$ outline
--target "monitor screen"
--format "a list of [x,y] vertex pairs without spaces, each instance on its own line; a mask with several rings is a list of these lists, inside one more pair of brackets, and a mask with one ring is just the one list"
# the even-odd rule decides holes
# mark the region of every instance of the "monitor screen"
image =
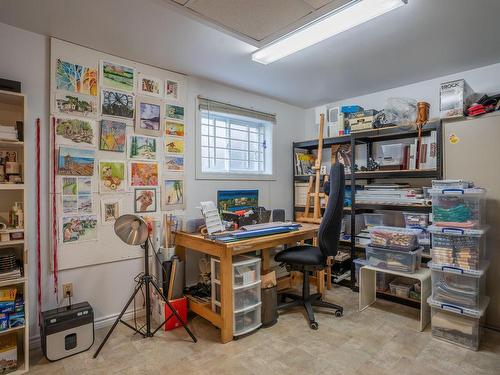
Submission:
[[243,210],[247,210],[258,207],[258,190],[221,190],[217,192],[217,205],[220,212],[233,212]]

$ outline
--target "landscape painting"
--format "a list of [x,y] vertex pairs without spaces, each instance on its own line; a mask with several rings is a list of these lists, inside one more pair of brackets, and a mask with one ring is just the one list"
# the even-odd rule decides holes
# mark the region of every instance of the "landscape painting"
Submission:
[[97,98],[92,96],[77,94],[78,93],[70,94],[66,94],[58,92],[55,95],[55,105],[54,112],[59,113],[76,116],[91,117],[97,117]]
[[95,120],[70,118],[56,118],[56,144],[78,145],[79,146],[95,147],[97,143],[96,126]]
[[94,96],[97,96],[97,86],[98,88],[97,79],[97,69],[94,69],[64,61],[60,59],[57,59],[55,72],[56,86],[57,90],[61,90]]
[[152,96],[161,98],[163,95],[163,81],[160,79],[155,77],[149,76],[139,73],[138,78],[138,93],[140,94]]
[[78,200],[77,196],[74,196],[70,195],[68,196],[62,196],[62,208],[63,214],[77,214],[78,212]]
[[78,177],[77,183],[78,185],[78,194],[91,194],[92,192],[92,178],[88,177]]
[[129,119],[134,119],[134,111],[135,103],[134,96],[126,93],[119,92],[106,90],[101,90],[101,111],[103,116],[111,116],[124,118]]
[[133,92],[134,90],[135,72],[134,68],[119,64],[102,60],[101,63],[101,86],[128,92]]
[[79,214],[86,213],[92,213],[93,211],[92,197],[91,194],[79,194],[78,197],[78,212]]
[[61,146],[59,149],[57,168],[57,172],[59,175],[82,176],[92,176],[94,172],[95,151],[90,149],[81,149]]
[[165,136],[165,151],[166,153],[177,154],[183,154],[184,152],[184,140],[179,138],[175,138],[167,136],[166,138]]
[[156,212],[157,208],[157,200],[156,189],[140,188],[136,188],[134,191],[134,212],[139,213]]
[[137,133],[154,136],[161,136],[161,101],[159,100],[141,98],[137,100],[136,121],[135,128]]
[[165,211],[184,208],[184,189],[183,180],[179,179],[165,179],[161,187],[162,188],[161,201],[161,210]]
[[158,162],[144,162],[134,161],[129,163],[129,181],[131,187],[153,187],[158,186],[159,181],[158,166]]
[[125,162],[121,161],[99,161],[99,188],[101,193],[110,193],[124,191],[126,190],[125,175]]
[[71,243],[94,240],[97,240],[97,215],[79,215],[77,216],[63,216],[61,220],[62,237],[62,241],[64,244]]
[[110,199],[101,199],[101,225],[113,225],[116,220],[121,216],[122,212],[122,203],[121,199],[108,198]]
[[157,151],[156,138],[152,137],[143,136],[135,135],[130,135],[129,137],[128,146],[129,144],[128,158],[132,159],[143,160],[157,160]]
[[126,137],[126,123],[108,120],[102,120],[100,127],[100,138],[99,149],[103,151],[123,152],[125,151]]
[[165,83],[165,98],[167,99],[174,100],[178,100],[178,96],[179,84],[177,81],[170,80],[166,80]]
[[184,158],[181,156],[165,156],[164,164],[165,168],[165,170],[173,172],[180,172],[184,170]]
[[169,119],[180,120],[184,120],[184,108],[185,107],[168,104],[166,104],[166,110],[165,117]]
[[78,192],[78,188],[77,177],[62,177],[62,195],[74,195],[76,196]]
[[183,137],[184,135],[184,124],[182,123],[174,122],[166,120],[165,123],[165,134],[168,136],[174,136]]

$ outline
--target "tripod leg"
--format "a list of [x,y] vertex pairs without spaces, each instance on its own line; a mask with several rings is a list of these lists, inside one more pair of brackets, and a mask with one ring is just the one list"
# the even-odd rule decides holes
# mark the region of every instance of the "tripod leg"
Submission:
[[142,279],[141,282],[136,286],[135,290],[117,318],[114,323],[110,330],[108,332],[104,339],[95,353],[93,357],[94,359],[97,358],[97,357],[111,335],[117,325],[120,321],[127,309],[130,304],[134,299],[136,295],[141,288],[144,283]]
[[158,286],[154,280],[151,280],[151,283],[158,293],[169,307],[171,311],[176,317],[182,325],[183,327],[190,336],[195,343],[198,342],[196,338],[188,327],[184,322],[177,312],[170,303],[160,290]]

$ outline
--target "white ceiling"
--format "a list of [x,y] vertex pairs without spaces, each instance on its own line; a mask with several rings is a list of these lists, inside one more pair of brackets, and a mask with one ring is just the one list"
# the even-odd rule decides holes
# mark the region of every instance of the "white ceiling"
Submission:
[[257,48],[209,24],[189,16],[166,0],[82,0],[78,1],[56,0],[0,0],[0,22],[59,38],[112,54],[183,73],[206,78],[306,108],[341,99],[360,95],[495,63],[500,62],[500,0],[409,0],[408,5],[325,41],[266,66],[251,61],[250,55]]

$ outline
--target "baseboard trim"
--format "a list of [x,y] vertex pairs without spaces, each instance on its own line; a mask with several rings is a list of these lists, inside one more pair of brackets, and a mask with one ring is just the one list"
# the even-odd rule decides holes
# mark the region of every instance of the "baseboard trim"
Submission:
[[[118,317],[119,313],[103,317],[94,320],[94,329],[96,330],[107,327],[112,325],[116,319]],[[41,341],[39,333],[37,336],[30,337],[30,350],[37,350],[41,349]],[[130,320],[134,318],[134,313],[133,309],[126,311],[122,319],[125,320]],[[136,317],[143,317],[145,314],[145,309],[136,309]]]

